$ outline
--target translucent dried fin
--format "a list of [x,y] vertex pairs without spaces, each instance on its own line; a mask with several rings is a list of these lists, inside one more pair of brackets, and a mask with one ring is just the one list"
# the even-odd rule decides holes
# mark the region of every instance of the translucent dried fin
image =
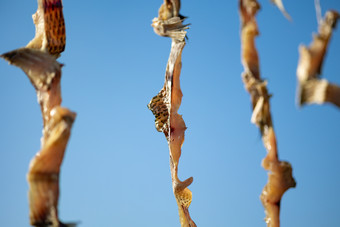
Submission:
[[330,91],[332,92],[327,92],[328,82],[324,80],[319,82],[319,78],[322,71],[322,67],[325,55],[326,55],[328,44],[332,35],[333,30],[336,26],[337,22],[340,17],[339,13],[335,11],[327,11],[324,19],[323,19],[319,25],[318,34],[313,36],[313,40],[309,47],[301,45],[299,49],[300,57],[297,69],[297,77],[299,83],[297,93],[297,100],[299,105],[303,105],[306,103],[313,104],[311,103],[321,104],[325,102],[330,102],[338,106],[340,101],[338,101],[340,98],[333,98],[333,94],[336,94],[337,89],[332,89],[337,85],[332,85]]
[[290,15],[289,15],[285,9],[283,4],[282,1],[283,0],[269,0],[274,4],[275,4],[282,13],[287,19],[291,21],[292,20]]
[[179,41],[184,40],[186,36],[186,31],[184,30],[188,29],[188,24],[184,25],[182,24],[183,20],[179,17],[173,17],[167,20],[161,20],[158,18],[154,18],[152,22],[152,27],[154,27],[154,32],[160,36],[169,37]]
[[57,62],[56,58],[42,51],[28,48],[21,48],[1,55],[1,57],[8,61],[9,63],[18,67],[22,69],[26,74],[31,81],[33,86],[38,90],[49,90],[53,79],[60,74],[61,69],[62,65]]
[[63,52],[65,48],[66,42],[65,24],[62,10],[63,8],[62,4],[62,0],[38,0],[38,8],[36,13],[32,16],[34,23],[36,27],[36,31],[35,38],[31,41],[30,41],[26,47],[35,49],[39,49],[47,52],[58,57],[62,51]]
[[[61,94],[60,87],[61,69],[62,65],[57,62],[54,56],[42,51],[29,48],[21,48],[1,55],[1,57],[8,61],[9,63],[18,67],[22,69],[26,74],[35,88],[37,92],[38,100],[41,107],[44,123],[44,127],[46,124],[49,120],[51,111],[55,106],[59,106],[61,103]],[[45,128],[43,132],[47,131]]]
[[[242,58],[242,63],[244,67],[244,71],[242,75],[243,82],[251,97],[253,112],[251,119],[251,122],[257,125],[261,131],[263,143],[267,151],[267,155],[263,161],[263,166],[265,169],[270,171],[269,176],[269,180],[262,193],[261,198],[265,209],[267,226],[270,227],[279,227],[280,223],[279,219],[280,211],[279,206],[282,195],[289,187],[295,187],[295,182],[292,176],[292,170],[289,163],[285,162],[279,161],[278,156],[277,145],[270,110],[270,96],[267,89],[267,82],[262,80],[260,76],[259,61],[257,51],[255,45],[255,37],[259,34],[255,16],[260,6],[256,0],[240,0],[239,3],[242,29],[241,32]],[[290,173],[287,169],[286,166],[290,166]]]
[[76,114],[64,108],[58,106],[53,109],[49,123],[50,133],[42,148],[33,159],[30,164],[28,175],[29,189],[30,219],[31,226],[59,226],[58,213],[59,183],[59,177],[60,167],[62,162],[72,126],[76,116]]

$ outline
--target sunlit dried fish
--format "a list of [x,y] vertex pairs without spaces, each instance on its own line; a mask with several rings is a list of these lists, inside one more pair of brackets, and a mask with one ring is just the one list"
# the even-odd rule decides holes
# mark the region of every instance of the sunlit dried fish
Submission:
[[[177,112],[181,103],[182,95],[180,84],[181,58],[182,51],[185,45],[186,27],[181,24],[183,20],[176,16],[175,17],[169,16],[163,17],[160,11],[159,18],[155,18],[153,21],[153,25],[156,33],[162,36],[168,36],[172,38],[172,43],[170,55],[166,69],[164,86],[158,94],[149,102],[148,107],[155,116],[155,124],[157,130],[164,133],[168,142],[170,154],[170,165],[173,191],[178,205],[181,227],[196,227],[196,225],[191,218],[188,210],[192,200],[192,192],[187,188],[193,181],[192,176],[184,181],[180,181],[178,177],[178,164],[181,153],[181,148],[184,141],[184,133],[186,129],[186,126],[182,117]],[[170,27],[172,26],[176,29],[171,29],[170,33],[168,29],[164,29],[164,25]],[[171,1],[165,1],[163,5],[168,3]]]
[[298,103],[300,106],[306,103],[313,104],[311,103],[321,104],[328,102],[332,103],[340,108],[340,87],[325,80],[320,80],[319,78],[322,71],[322,65],[333,30],[336,26],[337,21],[340,17],[339,13],[335,11],[328,11],[319,26],[319,33],[313,36],[313,40],[309,47],[302,45],[299,47],[300,57],[297,69],[297,75],[299,83],[297,95]]
[[35,88],[37,93],[38,101],[40,103],[44,125],[43,133],[43,137],[41,141],[41,149],[31,162],[28,175],[29,188],[30,216],[30,221],[32,225],[39,227],[52,227],[73,226],[59,222],[58,215],[59,181],[59,173],[64,154],[69,137],[72,124],[75,118],[76,114],[65,108],[60,107],[61,101],[60,81],[61,77],[61,64],[57,62],[55,57],[44,51],[30,48],[22,48],[6,53],[0,56],[10,63],[22,69],[26,74]]
[[31,162],[27,178],[29,183],[30,223],[34,226],[48,226],[59,227],[60,223],[58,217],[59,180],[60,167],[63,159],[65,150],[70,136],[71,128],[76,116],[76,114],[68,110],[68,109],[57,106],[51,110],[51,118],[49,122],[49,136],[45,138],[45,142],[43,146]]
[[291,187],[295,187],[296,183],[292,175],[292,167],[288,162],[280,161],[278,158],[278,154],[276,140],[270,110],[270,95],[268,94],[266,81],[261,80],[258,55],[255,44],[255,37],[259,34],[255,16],[260,7],[259,3],[255,0],[239,0],[239,8],[241,19],[241,29],[242,63],[244,67],[244,71],[242,74],[242,78],[246,89],[251,96],[253,111],[251,122],[257,125],[260,129],[264,145],[267,151],[267,155],[262,162],[262,166],[269,171],[268,176],[268,182],[263,190],[260,198],[264,206],[266,215],[266,222],[268,227],[280,227],[280,221],[279,217],[280,211],[280,200],[285,191]]

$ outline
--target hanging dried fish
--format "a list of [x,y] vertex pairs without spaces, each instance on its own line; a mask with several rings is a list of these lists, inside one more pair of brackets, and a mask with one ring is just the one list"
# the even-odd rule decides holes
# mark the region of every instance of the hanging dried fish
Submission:
[[[185,45],[186,26],[182,24],[183,19],[179,18],[179,1],[164,1],[159,12],[159,17],[154,19],[152,25],[156,33],[162,36],[168,36],[172,38],[172,43],[170,55],[166,69],[164,86],[158,94],[149,102],[148,107],[155,116],[155,124],[157,130],[164,133],[168,142],[170,153],[170,165],[173,190],[178,206],[181,225],[183,227],[195,227],[196,225],[191,218],[188,209],[192,200],[192,193],[187,187],[193,182],[193,178],[191,177],[184,181],[180,181],[178,177],[178,165],[181,154],[181,148],[184,141],[184,134],[186,127],[182,116],[177,113],[181,103],[182,95],[180,84],[181,58],[182,51]],[[166,10],[170,11],[165,13]]]
[[63,107],[57,106],[51,110],[51,118],[48,123],[49,135],[43,138],[44,142],[42,147],[31,162],[27,177],[30,187],[29,191],[30,213],[30,217],[31,225],[36,226],[48,226],[59,227],[60,223],[58,217],[59,182],[60,169],[63,159],[65,151],[71,132],[71,128],[76,116],[76,114]]
[[77,115],[65,108],[60,107],[61,101],[60,83],[61,75],[61,65],[56,61],[54,56],[42,51],[28,48],[21,48],[1,55],[6,60],[11,64],[21,68],[27,75],[36,90],[39,104],[40,103],[44,125],[41,149],[31,162],[27,178],[29,183],[30,221],[33,226],[49,226],[58,227],[63,224],[59,222],[58,215],[59,181],[59,174],[61,165],[73,122]]
[[260,7],[259,3],[255,0],[240,0],[239,2],[241,22],[241,35],[242,57],[242,63],[244,67],[244,71],[242,74],[242,78],[246,89],[251,96],[253,111],[251,122],[257,125],[261,132],[263,142],[267,152],[267,156],[263,159],[262,164],[263,168],[269,171],[268,176],[268,183],[264,188],[260,197],[261,200],[265,209],[266,217],[266,222],[268,227],[280,227],[280,222],[279,215],[281,198],[285,191],[291,187],[295,187],[296,183],[292,175],[292,167],[288,162],[280,161],[278,157],[276,138],[271,117],[269,100],[271,95],[268,94],[267,87],[267,82],[262,80],[260,76],[259,62],[258,55],[255,44],[255,39],[259,32],[255,16]]
[[60,107],[62,99],[60,85],[62,64],[58,63],[56,59],[65,48],[65,29],[62,11],[62,0],[38,0],[38,11],[33,15],[33,19],[36,26],[36,36],[25,48],[21,48],[4,54],[0,56],[12,64],[22,69],[26,74],[36,90],[39,103],[41,107],[43,122],[43,136],[41,140],[41,149],[31,161],[27,177],[29,185],[29,191],[30,221],[31,225],[38,227],[52,227],[75,226],[75,224],[64,224],[59,221],[58,212],[59,186],[59,177],[60,169],[72,127],[76,114],[65,108]]
[[297,95],[298,103],[299,105],[310,104],[322,104],[326,102],[330,102],[339,107],[340,107],[340,87],[334,84],[329,83],[327,80],[319,79],[322,69],[322,65],[333,30],[336,26],[337,21],[340,17],[339,13],[335,11],[328,11],[319,26],[319,33],[313,36],[313,40],[309,47],[302,45],[299,47],[300,57],[297,69],[297,77],[299,82]]

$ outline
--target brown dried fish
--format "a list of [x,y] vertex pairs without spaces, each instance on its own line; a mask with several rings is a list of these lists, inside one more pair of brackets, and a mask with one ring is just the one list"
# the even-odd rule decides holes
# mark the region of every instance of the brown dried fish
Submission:
[[280,227],[280,222],[279,216],[280,212],[280,204],[281,198],[285,191],[291,187],[295,187],[296,183],[292,175],[292,167],[288,162],[280,161],[278,158],[278,154],[276,140],[270,110],[270,96],[267,90],[267,85],[266,81],[261,80],[258,55],[255,44],[255,37],[259,34],[255,16],[260,7],[259,3],[255,0],[239,0],[239,8],[241,19],[241,29],[242,63],[244,67],[244,71],[242,74],[242,78],[246,89],[251,96],[253,111],[251,122],[255,124],[260,128],[263,142],[268,154],[262,161],[262,166],[269,171],[268,176],[268,183],[264,188],[260,197],[265,209],[266,217],[266,222],[268,227]]
[[62,0],[38,0],[38,8],[36,12],[33,16],[33,20],[36,27],[36,33],[34,39],[28,43],[27,48],[39,49],[47,52],[53,55],[59,57],[60,53],[64,51],[66,43],[65,23],[64,20],[62,8]]

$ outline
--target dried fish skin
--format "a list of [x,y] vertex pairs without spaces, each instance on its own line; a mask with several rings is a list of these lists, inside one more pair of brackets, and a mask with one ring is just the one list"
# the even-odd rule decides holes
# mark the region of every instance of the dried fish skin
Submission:
[[64,23],[62,0],[38,0],[38,8],[36,12],[32,17],[34,23],[36,27],[36,33],[34,39],[28,43],[27,48],[39,49],[43,51],[47,52],[55,56],[59,56],[61,52],[63,52],[65,48],[66,42],[65,21]]

